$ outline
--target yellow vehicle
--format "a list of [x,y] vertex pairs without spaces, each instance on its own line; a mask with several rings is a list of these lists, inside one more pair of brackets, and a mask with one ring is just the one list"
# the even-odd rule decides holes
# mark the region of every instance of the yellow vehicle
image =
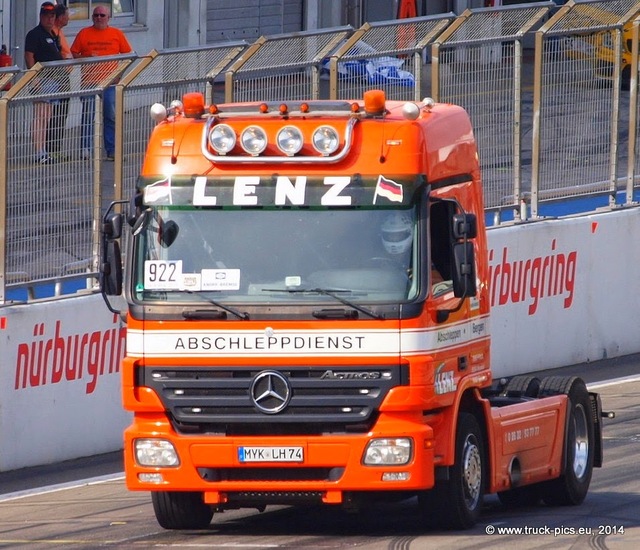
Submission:
[[[611,31],[604,31],[596,34],[595,49],[595,64],[594,73],[597,78],[613,80],[614,76],[616,49],[614,41],[614,33]],[[622,89],[628,90],[630,85],[631,75],[631,65],[633,41],[633,23],[632,21],[623,26],[621,45],[620,64],[620,70],[621,74],[620,79]]]
[[[615,42],[615,32],[621,22],[628,21],[623,25],[620,52],[620,81],[623,89],[629,89],[631,74],[631,64],[633,40],[633,19],[640,14],[640,9],[634,14],[628,13],[622,17],[618,14],[587,4],[572,5],[572,10],[579,10],[573,19],[580,22],[585,29],[593,29],[589,33],[567,36],[565,40],[566,53],[570,58],[590,60],[593,64],[594,76],[599,79],[611,81],[615,78],[615,72],[617,49]],[[558,17],[564,17],[566,12],[558,13]]]

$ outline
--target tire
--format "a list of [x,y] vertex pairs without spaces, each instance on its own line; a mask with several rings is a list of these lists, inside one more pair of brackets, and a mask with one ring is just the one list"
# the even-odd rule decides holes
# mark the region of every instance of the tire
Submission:
[[564,454],[564,471],[560,477],[543,483],[542,498],[547,505],[577,505],[583,502],[587,494],[592,475],[594,459],[595,443],[595,432],[594,423],[591,411],[591,403],[587,389],[583,380],[577,377],[550,377],[542,379],[539,396],[543,397],[551,395],[566,394],[569,399],[567,414],[567,426],[565,431]]
[[160,526],[166,529],[176,530],[185,529],[203,529],[209,526],[213,515],[213,509],[208,505],[204,503],[202,494],[198,492],[184,492],[154,491],[152,494],[152,501],[156,518]]
[[513,376],[507,383],[502,393],[506,396],[513,396],[537,397],[539,392],[540,384],[540,379],[533,376]]
[[428,525],[453,529],[468,529],[475,526],[482,508],[485,485],[484,447],[482,433],[476,419],[472,414],[461,412],[458,419],[456,434],[455,463],[451,466],[449,480],[438,482],[434,489],[419,495],[419,504],[421,508],[422,514]]

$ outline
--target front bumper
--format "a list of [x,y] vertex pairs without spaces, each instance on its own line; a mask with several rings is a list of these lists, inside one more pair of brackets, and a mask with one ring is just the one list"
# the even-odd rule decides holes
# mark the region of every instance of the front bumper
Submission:
[[[257,437],[253,436],[177,436],[167,421],[137,421],[125,431],[125,467],[127,487],[132,490],[159,491],[195,491],[204,493],[206,503],[217,504],[252,498],[273,503],[285,502],[292,495],[305,496],[325,502],[342,503],[344,492],[370,491],[412,491],[432,488],[434,483],[434,446],[433,431],[429,425],[394,421],[393,429],[390,425],[383,431],[374,431],[368,434],[333,434],[318,436]],[[413,445],[411,459],[405,465],[363,465],[362,459],[365,448],[372,438],[395,437],[411,438]],[[160,438],[172,442],[179,456],[180,464],[175,467],[142,467],[135,461],[134,441],[139,438]],[[240,462],[239,447],[277,447],[281,448],[302,447],[304,455],[303,462]],[[160,474],[153,483],[141,481],[140,474]]]

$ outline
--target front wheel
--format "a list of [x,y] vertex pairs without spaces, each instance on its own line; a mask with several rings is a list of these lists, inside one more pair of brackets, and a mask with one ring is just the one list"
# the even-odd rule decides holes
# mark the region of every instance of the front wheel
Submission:
[[565,434],[564,450],[565,458],[563,474],[559,478],[545,482],[543,496],[544,502],[550,505],[576,505],[581,503],[586,497],[591,480],[594,460],[595,442],[595,432],[594,423],[591,411],[591,402],[587,388],[583,380],[576,377],[549,377],[542,380],[539,393],[541,397],[549,395],[566,394],[568,398],[567,423]]
[[461,412],[459,416],[456,434],[455,464],[451,466],[448,480],[439,482],[434,489],[418,496],[423,515],[430,525],[446,527],[452,529],[468,529],[474,526],[478,519],[483,501],[485,487],[484,448],[482,434],[476,418],[472,414]]
[[154,491],[152,494],[152,502],[156,518],[160,526],[166,529],[178,530],[183,529],[204,529],[209,525],[213,516],[213,509],[204,502],[202,493],[193,492]]

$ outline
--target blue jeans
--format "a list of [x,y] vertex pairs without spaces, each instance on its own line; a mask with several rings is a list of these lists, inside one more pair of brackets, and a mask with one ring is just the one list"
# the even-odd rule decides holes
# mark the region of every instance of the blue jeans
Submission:
[[[111,86],[103,91],[103,131],[104,145],[108,156],[113,156],[115,148],[115,87]],[[82,130],[82,149],[93,149],[93,142],[95,107],[95,96],[81,96],[82,108],[82,116],[81,120]]]

